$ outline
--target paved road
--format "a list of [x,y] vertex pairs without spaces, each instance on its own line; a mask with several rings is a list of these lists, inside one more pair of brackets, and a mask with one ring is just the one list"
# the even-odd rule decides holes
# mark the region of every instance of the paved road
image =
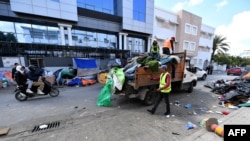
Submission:
[[[84,87],[70,87],[60,88],[61,93],[59,97],[52,98],[50,97],[43,97],[30,100],[23,102],[19,102],[14,99],[14,95],[10,94],[11,90],[9,89],[0,89],[0,106],[1,114],[0,127],[10,127],[11,129],[8,136],[0,137],[0,139],[7,140],[61,140],[74,140],[78,141],[87,140],[91,140],[95,141],[102,140],[140,140],[158,140],[167,140],[178,141],[200,130],[198,122],[206,118],[213,117],[220,118],[224,115],[208,113],[204,111],[220,111],[225,110],[224,108],[219,106],[217,96],[209,92],[209,88],[204,87],[204,84],[208,81],[223,79],[221,78],[230,80],[236,77],[234,76],[226,76],[225,73],[215,73],[207,77],[207,81],[199,81],[197,87],[195,87],[194,92],[190,94],[183,92],[179,92],[175,93],[170,96],[171,104],[171,112],[174,117],[168,118],[164,117],[165,107],[163,101],[159,106],[154,116],[146,113],[146,109],[151,108],[144,106],[138,99],[128,99],[123,97],[113,96],[112,99],[112,107],[98,107],[95,105],[97,97],[102,87],[100,84]],[[51,123],[49,122],[60,122],[60,126],[43,131],[31,132],[36,125]],[[185,127],[188,121],[197,125],[198,127],[189,131]],[[173,104],[175,100],[179,100],[181,105],[177,107]],[[192,108],[188,109],[184,108],[184,104],[192,104]],[[174,132],[181,134],[179,135],[175,135],[171,133]]]

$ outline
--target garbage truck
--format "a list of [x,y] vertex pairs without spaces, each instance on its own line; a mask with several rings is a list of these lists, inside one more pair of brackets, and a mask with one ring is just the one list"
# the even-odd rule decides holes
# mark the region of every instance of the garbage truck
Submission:
[[[193,88],[196,86],[197,82],[197,76],[194,74],[195,70],[192,70],[190,66],[190,62],[186,57],[186,51],[178,53],[174,53],[168,56],[166,60],[171,60],[170,57],[174,58],[178,60],[177,63],[174,64],[170,62],[165,62],[160,65],[166,65],[168,70],[160,68],[156,71],[153,71],[147,66],[136,67],[134,74],[134,78],[133,80],[129,79],[126,79],[123,85],[121,90],[115,89],[114,94],[122,96],[125,96],[129,98],[138,98],[142,100],[145,105],[151,105],[153,104],[156,97],[156,90],[159,86],[159,82],[157,81],[152,80],[152,77],[156,78],[159,77],[162,72],[167,71],[171,74],[172,80],[171,78],[172,93],[176,90],[183,90],[189,93],[193,93]],[[188,70],[186,69],[189,68]]]

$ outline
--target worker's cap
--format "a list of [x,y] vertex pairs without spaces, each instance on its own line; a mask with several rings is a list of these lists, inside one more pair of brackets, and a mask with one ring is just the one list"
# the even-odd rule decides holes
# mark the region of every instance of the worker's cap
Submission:
[[171,37],[171,40],[175,41],[175,37]]
[[160,68],[163,69],[167,70],[167,65],[161,65]]

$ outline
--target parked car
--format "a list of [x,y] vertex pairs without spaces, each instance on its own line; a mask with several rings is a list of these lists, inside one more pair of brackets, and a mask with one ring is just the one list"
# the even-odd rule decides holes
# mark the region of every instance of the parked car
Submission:
[[195,73],[198,79],[205,80],[206,80],[207,76],[207,71],[204,70],[198,67],[194,67],[196,68],[196,73]]
[[241,75],[242,73],[242,72],[241,68],[237,67],[235,67],[227,69],[227,75],[233,74],[234,75]]
[[187,70],[193,72],[197,77],[197,79],[204,80],[206,80],[207,76],[207,71],[204,70],[198,67],[191,67],[191,68],[190,70],[188,66],[187,69]]

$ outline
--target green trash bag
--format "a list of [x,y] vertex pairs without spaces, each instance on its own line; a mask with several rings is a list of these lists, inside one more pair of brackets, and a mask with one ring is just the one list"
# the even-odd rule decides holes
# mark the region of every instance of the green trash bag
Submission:
[[113,81],[109,80],[104,86],[98,96],[97,103],[96,102],[97,106],[102,107],[100,106],[106,107],[110,107],[111,105],[111,94],[113,85]]

